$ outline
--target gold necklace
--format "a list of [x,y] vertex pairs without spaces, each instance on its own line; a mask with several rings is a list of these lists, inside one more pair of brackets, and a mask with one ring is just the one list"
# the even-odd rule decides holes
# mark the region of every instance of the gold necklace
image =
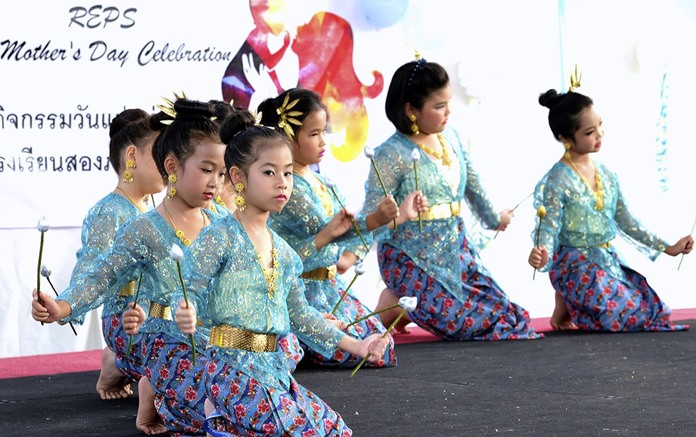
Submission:
[[[185,237],[184,233],[181,229],[177,229],[177,227],[174,222],[169,212],[165,202],[163,199],[162,204],[165,212],[171,225],[175,229],[175,234],[182,242],[185,246],[189,246],[191,244],[191,240]],[[205,227],[206,222],[206,218],[205,214],[202,209],[200,209],[203,219],[203,223],[202,227]]]
[[[271,268],[269,269],[264,265],[263,259],[259,251],[258,251],[254,245],[258,261],[262,269],[266,281],[269,299],[273,299],[275,294],[279,267],[278,254],[277,250],[274,245],[273,238],[267,225],[266,229],[271,239],[272,248],[271,251]],[[237,220],[242,226],[249,236],[247,228],[241,218],[238,210],[235,213]],[[253,240],[252,245],[253,247]]]
[[595,198],[595,204],[594,209],[600,211],[604,209],[604,194],[603,185],[601,177],[599,170],[592,160],[593,165],[595,172],[595,180],[597,188],[596,192],[594,191],[586,178],[579,172],[577,168],[574,164],[571,159],[567,159],[568,162],[576,173],[577,173],[584,183],[590,192],[592,192]]
[[145,213],[146,211],[143,210],[140,206],[140,205],[135,202],[124,190],[117,186],[116,187],[115,189],[121,192],[141,213]]
[[328,217],[332,217],[334,212],[333,209],[333,203],[332,198],[326,186],[319,179],[315,174],[311,174],[308,178],[305,178],[315,193],[318,197]]
[[437,136],[442,148],[442,152],[439,152],[431,148],[424,144],[418,144],[418,147],[426,153],[436,158],[441,160],[444,166],[450,166],[451,162],[447,148],[446,142],[442,133],[438,133]]

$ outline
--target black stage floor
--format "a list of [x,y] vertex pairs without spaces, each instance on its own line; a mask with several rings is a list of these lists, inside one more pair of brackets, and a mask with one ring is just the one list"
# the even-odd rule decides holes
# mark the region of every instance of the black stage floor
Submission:
[[[361,369],[353,379],[349,371],[300,368],[295,375],[297,380],[316,393],[341,414],[357,436],[496,436],[500,435],[571,436],[696,436],[696,328],[685,332],[663,333],[606,334],[570,332],[551,332],[543,340],[508,342],[416,343],[397,345],[398,367],[389,369]],[[97,371],[0,380],[0,436],[135,436],[142,435],[133,427],[138,400],[101,401],[94,390]]]

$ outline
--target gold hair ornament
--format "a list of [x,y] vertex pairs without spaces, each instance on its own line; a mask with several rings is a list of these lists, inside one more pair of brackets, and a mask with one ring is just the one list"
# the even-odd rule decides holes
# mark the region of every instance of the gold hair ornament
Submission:
[[573,92],[573,91],[581,86],[582,74],[582,73],[579,69],[577,64],[576,63],[572,72],[571,70],[570,79],[570,84],[568,92]]
[[302,111],[290,111],[299,101],[299,97],[291,102],[289,100],[290,95],[289,91],[286,95],[282,104],[276,111],[280,118],[279,117],[278,127],[282,129],[289,138],[294,138],[294,131],[291,124],[301,127],[302,123],[294,117],[302,116]]
[[[164,113],[172,118],[172,120],[165,120],[159,121],[165,125],[171,125],[177,115],[174,105],[174,101],[164,97],[162,97],[165,103],[156,105],[156,107]],[[183,99],[187,99],[187,97],[183,91],[179,96],[175,91],[174,94],[175,100]],[[211,122],[212,121],[216,120],[218,117],[214,115],[210,117]],[[233,101],[231,101],[230,104],[231,106]]]

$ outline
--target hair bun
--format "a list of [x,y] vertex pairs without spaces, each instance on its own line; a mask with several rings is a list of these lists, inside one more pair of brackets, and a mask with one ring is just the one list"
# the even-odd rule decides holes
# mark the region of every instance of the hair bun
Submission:
[[109,135],[112,139],[123,129],[135,123],[140,123],[147,122],[149,117],[148,113],[141,109],[126,109],[117,115],[111,122],[109,131]]
[[210,118],[214,116],[215,112],[213,106],[208,103],[199,101],[184,99],[177,99],[174,103],[174,109],[176,112],[176,120],[186,120],[202,118]]
[[256,124],[256,119],[252,113],[245,109],[238,109],[233,112],[225,119],[220,128],[220,138],[224,144],[229,144],[233,136]]
[[544,93],[540,95],[538,100],[540,105],[549,108],[553,107],[558,101],[560,97],[559,93],[554,89],[550,89]]

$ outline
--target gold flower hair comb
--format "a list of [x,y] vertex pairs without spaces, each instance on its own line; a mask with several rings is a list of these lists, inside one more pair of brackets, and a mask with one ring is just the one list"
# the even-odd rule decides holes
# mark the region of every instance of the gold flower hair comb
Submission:
[[294,132],[292,125],[301,126],[302,122],[293,117],[298,117],[304,114],[300,111],[290,111],[299,101],[299,97],[291,102],[289,100],[290,95],[289,91],[286,95],[282,104],[276,111],[280,118],[279,117],[278,127],[282,129],[289,138],[294,138]]
[[578,69],[578,65],[576,63],[572,72],[571,70],[570,79],[570,83],[569,90],[567,91],[571,92],[580,87],[581,85],[582,76],[582,72]]
[[[164,97],[161,97],[166,104],[159,104],[155,106],[164,113],[172,118],[172,120],[161,120],[160,122],[165,125],[171,125],[177,115],[174,105],[174,101]],[[175,100],[184,99],[188,99],[183,90],[180,96],[175,91],[174,94]],[[211,121],[217,120],[217,116],[214,115],[210,117]],[[229,103],[232,104],[232,102]]]

